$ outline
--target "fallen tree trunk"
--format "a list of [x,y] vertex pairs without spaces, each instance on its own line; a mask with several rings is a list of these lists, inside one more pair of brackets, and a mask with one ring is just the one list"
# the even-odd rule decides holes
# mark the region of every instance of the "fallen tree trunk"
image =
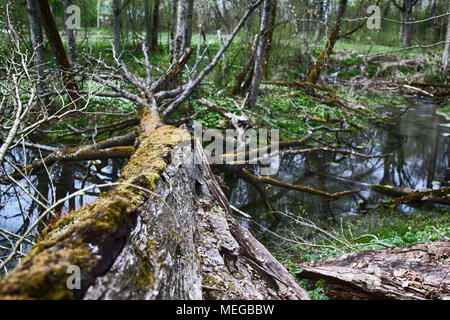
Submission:
[[450,272],[450,240],[437,242],[416,244],[406,247],[396,248],[384,251],[368,250],[344,255],[338,258],[327,261],[316,261],[298,264],[301,271],[297,277],[315,280],[324,279],[325,283],[324,288],[327,295],[332,299],[444,299],[450,299],[450,280],[448,276]]
[[[189,152],[191,138],[186,131],[165,125],[161,125],[152,116],[144,116],[141,125],[144,133],[139,137],[140,145],[123,170],[119,182],[109,194],[66,216],[51,229],[45,231],[45,237],[31,249],[26,258],[0,282],[0,299],[308,299],[306,292],[300,288],[292,277],[248,231],[240,226],[231,214],[231,208],[211,172],[202,149],[197,141],[193,152]],[[80,267],[81,285],[79,289],[69,289],[67,283],[71,274],[67,270],[74,265]]]
[[439,189],[429,190],[415,190],[407,188],[402,188],[390,186],[382,185],[370,185],[371,188],[376,191],[382,193],[392,196],[397,197],[393,201],[398,204],[403,203],[409,203],[419,201],[426,201],[448,205],[450,205],[450,187],[443,187]]

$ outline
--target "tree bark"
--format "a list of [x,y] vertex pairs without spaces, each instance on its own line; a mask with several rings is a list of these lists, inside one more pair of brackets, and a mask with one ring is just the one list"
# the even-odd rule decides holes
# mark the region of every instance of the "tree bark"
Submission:
[[159,18],[160,4],[160,0],[154,0],[153,14],[152,25],[151,40],[150,47],[149,47],[151,52],[158,52],[158,45],[159,25]]
[[437,242],[416,244],[406,247],[395,248],[385,251],[368,250],[344,255],[338,258],[325,261],[317,261],[302,263],[297,266],[302,270],[298,277],[316,280],[325,279],[325,293],[332,299],[400,299],[405,300],[442,299],[450,299],[450,280],[448,276],[450,272],[450,240]]
[[121,15],[120,0],[114,0],[113,5],[113,29],[114,39],[113,43],[114,47],[113,49],[115,54],[117,57],[120,55],[121,49]]
[[186,48],[186,29],[187,7],[187,2],[185,1],[179,1],[178,3],[177,16],[177,24],[176,33],[175,46],[174,57],[172,58],[176,59],[183,53],[185,48]]
[[318,20],[316,24],[316,43],[320,42],[320,41],[322,37],[322,24],[324,9],[324,0],[319,0],[317,4],[317,8],[316,19]]
[[269,20],[267,33],[266,48],[264,53],[262,71],[262,78],[267,81],[268,73],[268,68],[272,46],[274,32],[275,28],[277,11],[277,0],[272,0],[272,4],[270,12],[270,18]]
[[65,50],[58,30],[56,24],[55,20],[49,6],[48,0],[40,0],[37,1],[41,13],[42,21],[48,40],[57,64],[66,74],[66,88],[72,92],[69,95],[71,102],[75,104],[78,99],[78,95],[75,93],[78,89],[78,85],[72,73],[71,75],[72,68]]
[[173,62],[176,56],[175,51],[176,53],[175,31],[176,33],[177,23],[177,14],[178,0],[172,0],[171,5],[171,10],[170,31],[170,36],[169,51],[171,59],[172,63]]
[[66,32],[67,52],[69,62],[72,66],[75,64],[76,60],[76,42],[74,30],[73,28],[69,28],[67,25],[68,18],[70,17],[69,13],[67,12],[68,6],[69,8],[72,4],[72,0],[65,0],[64,3],[64,12],[65,28]]
[[327,42],[324,49],[318,57],[314,65],[314,66],[309,75],[308,82],[314,84],[316,84],[320,77],[324,65],[327,61],[333,50],[334,46],[337,41],[339,37],[339,31],[341,26],[342,20],[346,10],[347,4],[347,0],[340,0],[335,24],[330,34]]
[[56,61],[59,66],[66,71],[71,70],[71,65],[69,61],[60,36],[52,13],[49,5],[48,0],[41,0],[37,2],[40,8],[43,25],[47,35],[48,40]]
[[[401,22],[399,26],[399,39],[403,40],[404,39],[405,27],[405,14],[404,9],[400,9],[399,7],[399,17]],[[402,8],[404,8],[404,5],[403,6]],[[405,0],[404,1],[405,4]]]
[[[45,90],[44,78],[45,76],[45,62],[43,46],[43,37],[41,23],[40,21],[38,8],[35,0],[27,0],[27,10],[30,27],[31,42],[34,52],[34,60],[37,71],[38,78],[37,81],[37,94],[41,97]],[[48,104],[44,102],[45,105]]]
[[450,14],[448,17],[447,31],[446,36],[446,42],[444,50],[443,59],[442,57],[443,67],[443,77],[446,83],[448,81],[449,77],[448,68],[449,64],[450,46]]
[[263,61],[267,43],[267,31],[269,23],[272,0],[265,0],[263,6],[262,10],[260,31],[258,48],[256,52],[255,63],[248,105],[253,108],[256,104],[259,93],[260,81],[261,83],[263,68]]
[[185,46],[187,47],[191,47],[192,36],[193,32],[194,14],[194,0],[187,0],[187,14],[186,18],[187,22],[186,23],[185,42]]

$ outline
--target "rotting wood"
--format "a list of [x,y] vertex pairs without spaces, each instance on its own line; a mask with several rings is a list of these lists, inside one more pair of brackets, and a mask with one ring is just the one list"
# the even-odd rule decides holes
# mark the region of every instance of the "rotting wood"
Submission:
[[445,300],[450,298],[450,280],[448,276],[450,272],[450,240],[436,242],[415,244],[410,246],[391,249],[385,251],[367,250],[344,255],[338,258],[325,261],[317,261],[301,263],[298,266],[301,271],[297,277],[314,280],[325,279],[324,290],[331,299],[398,299],[407,300],[440,299]]

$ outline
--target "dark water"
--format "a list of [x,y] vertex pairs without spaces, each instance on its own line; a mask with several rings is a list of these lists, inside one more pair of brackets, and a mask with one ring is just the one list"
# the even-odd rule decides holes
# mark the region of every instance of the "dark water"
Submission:
[[[31,188],[30,185],[23,180],[20,181],[23,187],[36,198],[43,202],[47,201],[53,203],[77,191],[95,184],[97,185],[113,182],[117,180],[120,174],[120,170],[126,161],[114,159],[101,162],[67,162],[54,165],[48,168],[48,172],[45,170],[38,171],[36,175],[31,176],[30,180],[35,189]],[[42,208],[29,196],[25,192],[15,185],[3,185],[0,185],[0,227],[19,234],[29,226],[30,221],[33,221],[40,212],[43,212]],[[106,192],[96,188],[88,191],[85,195],[73,198],[68,201],[58,209],[63,215],[86,204],[91,202],[98,198],[100,192]],[[20,148],[16,148],[9,154],[9,158],[24,159],[24,151]],[[34,150],[26,150],[25,155],[29,162],[40,157],[39,153]]]
[[[353,195],[348,195],[331,202],[320,196],[284,190],[276,187],[269,188],[268,194],[274,207],[279,211],[297,213],[304,208],[311,219],[338,221],[340,217],[352,216],[366,212],[375,206],[384,196],[358,183],[352,183],[347,180],[371,184],[383,184],[414,189],[424,189],[450,185],[450,128],[446,125],[450,120],[436,113],[442,107],[429,100],[420,99],[411,102],[409,111],[392,123],[374,123],[366,133],[374,142],[369,146],[362,140],[352,142],[359,152],[370,154],[382,154],[393,153],[394,157],[366,159],[322,152],[306,155],[296,155],[282,160],[279,173],[274,178],[294,184],[304,185],[331,192],[360,189],[363,196],[370,201],[368,206],[360,207],[360,197]],[[231,187],[228,193],[231,202],[237,207],[250,214],[263,226],[269,226],[269,220],[262,213],[266,211],[261,199],[254,188],[241,180],[237,181],[232,177],[225,177],[225,182]],[[380,108],[380,112],[398,114],[404,109],[400,107]],[[409,212],[414,212],[414,208],[403,206],[399,209]],[[344,181],[333,177],[346,178]]]

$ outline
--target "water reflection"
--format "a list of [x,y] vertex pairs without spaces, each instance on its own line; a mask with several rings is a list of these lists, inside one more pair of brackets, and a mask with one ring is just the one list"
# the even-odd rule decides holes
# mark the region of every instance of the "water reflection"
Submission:
[[[435,112],[441,107],[428,100],[415,100],[405,114],[393,123],[381,123],[373,124],[368,132],[369,137],[375,142],[372,146],[364,146],[361,139],[356,138],[352,143],[361,152],[371,154],[380,154],[393,153],[394,157],[366,159],[321,152],[307,155],[296,155],[283,159],[279,172],[275,178],[289,183],[305,185],[329,192],[334,192],[352,189],[363,189],[362,195],[374,204],[380,199],[386,197],[356,183],[385,184],[414,189],[424,189],[439,186],[446,186],[450,184],[449,128],[441,125],[447,121]],[[269,196],[278,210],[297,213],[305,207],[310,219],[333,222],[341,214],[361,212],[359,196],[354,195],[346,196],[331,202],[322,197],[273,187],[268,190]],[[264,215],[265,210],[259,196],[252,186],[242,181],[230,185],[229,197],[233,205],[251,214],[259,225],[266,227],[271,224]],[[389,111],[395,114],[401,112],[400,108],[392,107],[381,111]],[[224,178],[226,182],[233,179],[229,177]],[[334,177],[345,178],[347,182]]]
[[[103,184],[116,181],[120,175],[120,171],[126,160],[122,159],[112,159],[102,162],[87,161],[81,162],[66,162],[53,165],[46,170],[42,169],[31,176],[29,184],[24,180],[19,181],[27,193],[14,184],[0,184],[0,227],[17,234],[23,233],[40,213],[44,212],[44,208],[37,202],[30,195],[45,205],[52,204],[79,190],[95,184]],[[60,213],[65,214],[95,200],[100,193],[99,189],[92,189],[81,196],[72,198],[58,207],[55,211]],[[8,154],[8,159],[14,163],[29,163],[42,156],[35,150],[27,150],[17,147]],[[12,169],[5,166],[8,173]],[[41,229],[46,225],[42,224]],[[101,192],[106,192],[103,188]]]

